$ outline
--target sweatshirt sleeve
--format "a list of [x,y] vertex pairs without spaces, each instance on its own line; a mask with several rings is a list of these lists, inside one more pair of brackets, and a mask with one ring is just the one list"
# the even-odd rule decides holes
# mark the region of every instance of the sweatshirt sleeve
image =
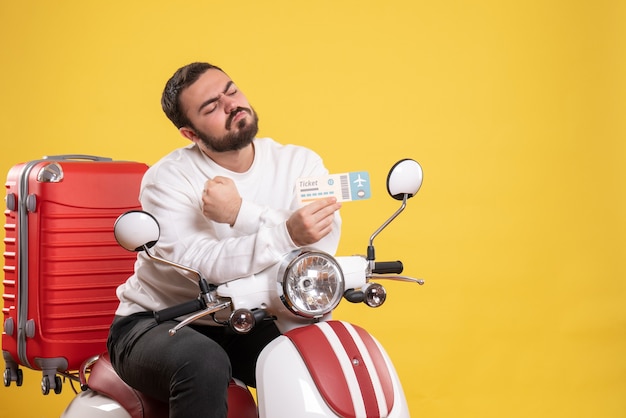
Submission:
[[[291,250],[298,248],[293,242],[287,231],[285,222],[289,217],[292,212],[285,210],[277,210],[257,205],[243,199],[241,208],[233,228],[244,234],[256,234],[260,227],[273,225],[277,226],[281,224],[285,226],[286,239],[291,243]],[[339,213],[337,212],[334,217],[332,230],[328,235],[318,242],[309,247],[326,252],[333,255],[336,253],[340,237],[341,225],[342,221]]]
[[259,205],[246,199],[243,199],[236,221],[233,228],[243,234],[255,234],[258,230],[259,226],[272,224],[275,225],[286,221],[290,215],[289,210],[280,210],[272,209],[266,206]]

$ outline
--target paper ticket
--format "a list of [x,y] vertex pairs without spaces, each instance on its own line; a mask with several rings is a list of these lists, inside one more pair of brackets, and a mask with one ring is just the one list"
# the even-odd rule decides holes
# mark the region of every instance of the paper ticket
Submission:
[[335,174],[331,174],[324,176],[305,178],[298,178],[296,188],[301,204],[305,204],[318,199],[334,196],[339,201],[354,201],[367,199],[371,197],[369,174],[364,171]]

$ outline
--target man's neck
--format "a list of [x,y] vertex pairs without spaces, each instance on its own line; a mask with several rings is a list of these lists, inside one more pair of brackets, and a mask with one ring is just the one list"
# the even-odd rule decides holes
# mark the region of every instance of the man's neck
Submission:
[[249,170],[254,160],[255,153],[254,144],[252,143],[244,148],[236,151],[220,152],[216,152],[208,149],[201,144],[200,149],[217,164],[226,169],[233,172],[242,173]]

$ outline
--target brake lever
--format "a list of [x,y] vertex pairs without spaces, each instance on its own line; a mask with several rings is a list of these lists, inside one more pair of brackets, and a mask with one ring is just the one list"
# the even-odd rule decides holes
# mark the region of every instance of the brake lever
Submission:
[[182,321],[168,331],[170,336],[172,336],[176,334],[178,330],[179,330],[190,323],[195,321],[205,316],[210,315],[227,308],[231,306],[231,301],[227,301],[209,306],[206,309],[196,313]]
[[372,279],[391,280],[407,282],[416,283],[419,285],[424,285],[425,281],[422,279],[416,279],[411,277],[399,275],[388,276],[388,275],[371,274],[368,278],[368,279]]

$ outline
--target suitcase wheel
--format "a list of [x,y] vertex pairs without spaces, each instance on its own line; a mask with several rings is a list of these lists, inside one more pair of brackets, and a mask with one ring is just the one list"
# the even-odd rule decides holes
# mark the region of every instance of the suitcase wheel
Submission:
[[50,377],[46,375],[43,375],[41,383],[41,388],[43,395],[48,395],[50,391],[52,383],[54,383],[53,389],[55,394],[60,394],[62,390],[62,381],[60,376],[53,376],[53,382],[51,382]]
[[22,386],[23,380],[23,374],[22,370],[18,368],[13,372],[10,368],[6,368],[3,375],[4,386],[9,387],[12,381],[15,381],[17,386]]

